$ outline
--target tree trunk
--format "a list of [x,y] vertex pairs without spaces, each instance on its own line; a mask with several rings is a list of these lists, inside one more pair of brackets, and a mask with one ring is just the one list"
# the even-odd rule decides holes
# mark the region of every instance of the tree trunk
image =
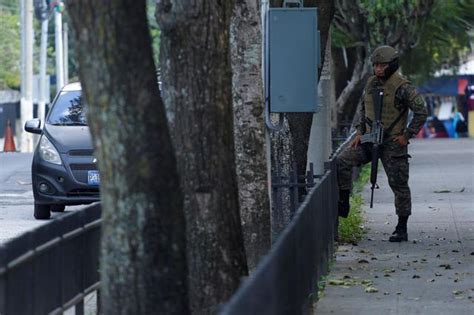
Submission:
[[145,0],[133,1],[120,0],[110,1],[79,0],[69,2],[69,9],[77,42],[76,52],[80,67],[80,76],[86,101],[89,105],[88,116],[101,176],[101,196],[103,212],[101,263],[101,287],[104,314],[188,314],[185,226],[182,195],[180,189],[177,168],[163,104],[159,95],[145,8]]
[[232,83],[229,44],[229,26],[234,1],[201,0],[190,2],[185,6],[179,1],[164,0],[157,3],[157,19],[162,32],[160,57],[163,76],[164,101],[169,111],[169,119],[172,125],[173,136],[184,195],[188,242],[190,302],[192,312],[200,314],[216,312],[218,304],[226,301],[239,286],[241,277],[247,274],[245,251],[240,220],[234,151],[233,128]]
[[251,0],[236,0],[231,23],[231,52],[233,76],[234,134],[236,157],[236,164],[239,193],[240,212],[248,265],[250,270],[254,270],[261,257],[267,253],[271,245],[271,230],[266,165],[263,86],[262,77],[262,39],[260,9],[259,1]]

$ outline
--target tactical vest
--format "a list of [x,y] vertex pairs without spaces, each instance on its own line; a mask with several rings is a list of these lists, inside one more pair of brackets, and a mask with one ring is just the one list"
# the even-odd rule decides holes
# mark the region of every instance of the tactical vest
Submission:
[[[384,89],[384,94],[381,119],[385,130],[390,127],[393,122],[397,119],[401,112],[395,107],[395,94],[398,88],[403,84],[409,82],[396,71],[381,87]],[[374,121],[375,117],[373,98],[372,94],[377,80],[376,76],[371,76],[368,81],[365,88],[365,95],[364,99],[365,105],[365,111],[366,117],[370,119],[370,121]],[[406,111],[401,118],[386,136],[395,135],[400,134],[407,125],[408,115],[408,111]],[[371,126],[367,122],[367,130],[371,131]]]

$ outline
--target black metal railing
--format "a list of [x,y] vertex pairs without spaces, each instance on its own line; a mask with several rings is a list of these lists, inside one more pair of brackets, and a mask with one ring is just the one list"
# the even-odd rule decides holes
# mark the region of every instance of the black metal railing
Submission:
[[285,204],[282,199],[285,191],[288,191],[290,202],[289,204],[291,217],[293,217],[300,203],[300,199],[304,199],[304,196],[300,197],[299,193],[303,187],[304,192],[305,191],[315,186],[317,181],[323,176],[314,174],[313,162],[309,164],[309,170],[307,171],[305,176],[298,176],[296,163],[293,163],[293,167],[289,170],[289,175],[285,176],[282,172],[279,167],[277,167],[272,177],[271,187],[272,186],[273,207],[272,211],[280,213],[284,211]]
[[289,225],[280,236],[268,254],[262,261],[255,272],[246,280],[227,304],[223,308],[220,314],[300,314],[305,313],[311,303],[310,294],[317,292],[318,279],[327,272],[329,262],[334,250],[333,242],[336,230],[338,190],[336,176],[336,160],[333,159],[325,164],[326,171],[321,179],[310,191],[308,195],[298,209]]
[[[338,224],[337,207],[338,197],[337,174],[337,157],[349,143],[356,133],[352,133],[332,154],[329,161],[325,163],[325,173],[321,176],[317,176],[317,181],[313,183],[311,171],[306,177],[311,177],[310,182],[306,187],[311,187],[308,194],[295,213],[291,221],[281,234],[269,252],[262,260],[256,270],[241,286],[228,303],[222,307],[220,314],[272,314],[305,314],[310,313],[312,303],[318,292],[318,282],[327,271],[334,252],[334,240],[336,236]],[[294,174],[289,185],[276,185],[275,189],[281,186],[292,189],[295,196],[298,185]]]
[[101,217],[101,210],[100,205],[94,205],[87,208],[63,215],[0,246],[0,314],[4,315],[39,314],[61,314],[70,307],[75,307],[75,314],[84,314],[84,297],[90,293],[97,291],[97,301],[99,301],[99,256]]

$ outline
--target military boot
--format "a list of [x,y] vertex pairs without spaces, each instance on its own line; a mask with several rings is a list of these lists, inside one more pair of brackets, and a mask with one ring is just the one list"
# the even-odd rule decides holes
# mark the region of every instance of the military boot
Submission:
[[389,239],[390,242],[397,242],[408,241],[407,228],[407,226],[408,216],[399,216],[398,219],[398,223],[396,227],[394,232],[392,234]]
[[389,242],[399,242],[408,241],[408,237],[407,230],[402,228],[398,228],[398,226],[389,238]]
[[348,190],[340,190],[339,192],[338,211],[338,215],[344,218],[347,218],[349,214],[350,208],[350,200],[349,202],[350,191]]

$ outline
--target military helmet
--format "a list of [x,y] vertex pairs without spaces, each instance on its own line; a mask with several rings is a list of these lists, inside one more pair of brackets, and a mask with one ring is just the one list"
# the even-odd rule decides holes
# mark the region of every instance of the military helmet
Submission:
[[388,79],[392,74],[396,72],[399,67],[399,55],[397,50],[390,46],[384,45],[385,46],[380,46],[375,49],[372,54],[371,57],[372,64],[388,64],[388,67],[385,69],[383,78]]
[[373,52],[371,56],[371,60],[373,64],[378,63],[389,63],[399,58],[398,51],[391,47],[392,46],[383,45],[385,46],[380,46],[376,48]]

